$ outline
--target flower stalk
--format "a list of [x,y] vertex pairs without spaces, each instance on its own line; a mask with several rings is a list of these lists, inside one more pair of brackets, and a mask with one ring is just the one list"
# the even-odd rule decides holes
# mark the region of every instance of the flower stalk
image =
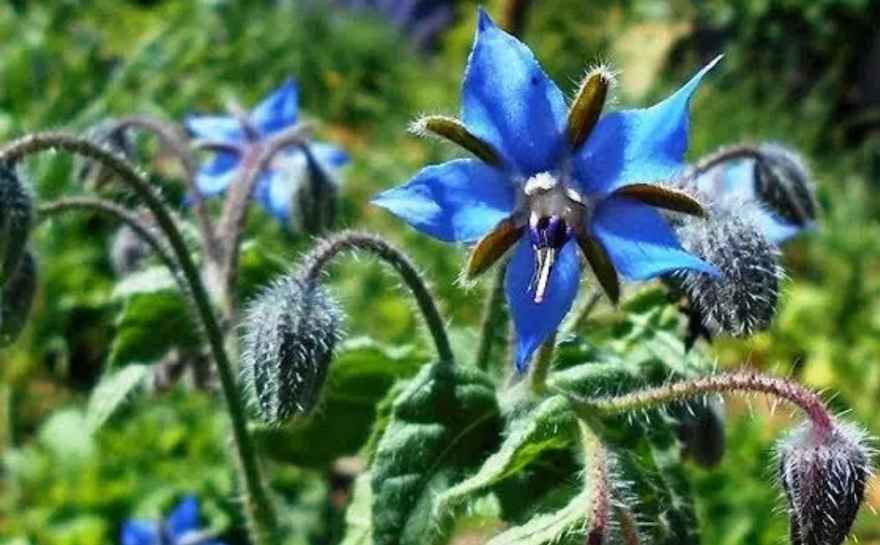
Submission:
[[504,280],[507,266],[503,265],[497,269],[497,274],[492,284],[490,293],[485,303],[480,331],[479,341],[475,363],[477,367],[487,371],[492,354],[493,347],[498,337],[510,320],[506,310],[504,295]]
[[313,249],[302,261],[301,278],[306,285],[318,285],[317,278],[335,257],[346,251],[352,250],[367,251],[393,267],[410,290],[422,314],[434,342],[439,360],[450,364],[454,364],[454,357],[443,320],[440,314],[433,296],[419,273],[404,253],[376,235],[351,231],[342,231],[324,240]]
[[277,525],[273,507],[261,475],[254,445],[247,428],[244,406],[224,344],[223,333],[214,314],[209,297],[181,233],[168,208],[146,178],[124,159],[87,139],[60,132],[43,132],[26,136],[7,144],[0,151],[0,161],[15,162],[27,156],[47,150],[58,149],[97,161],[118,175],[117,179],[131,189],[143,201],[153,214],[159,227],[166,236],[187,283],[216,365],[232,427],[235,457],[244,490],[245,512],[254,545],[262,545],[270,542]]

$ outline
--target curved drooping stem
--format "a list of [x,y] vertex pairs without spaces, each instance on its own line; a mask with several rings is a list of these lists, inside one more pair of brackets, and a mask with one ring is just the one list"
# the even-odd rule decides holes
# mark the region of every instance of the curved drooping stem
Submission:
[[371,234],[349,231],[343,231],[323,240],[303,258],[301,273],[305,285],[316,285],[319,276],[330,262],[342,252],[353,250],[367,251],[389,264],[396,270],[413,295],[434,341],[439,359],[450,364],[454,363],[454,358],[443,321],[432,295],[418,272],[405,254],[379,237]]
[[248,154],[242,158],[242,165],[238,179],[230,187],[226,198],[222,215],[217,231],[219,238],[226,242],[222,254],[223,258],[220,272],[223,286],[226,291],[227,306],[231,309],[234,305],[234,296],[232,292],[237,280],[240,243],[245,224],[248,205],[262,173],[266,170],[278,153],[289,147],[306,145],[305,134],[309,127],[301,124],[277,133],[263,143],[256,143]]
[[59,132],[44,132],[23,137],[0,148],[0,161],[16,162],[26,156],[48,150],[59,149],[97,161],[108,168],[145,203],[156,219],[158,225],[167,238],[188,284],[216,365],[232,427],[236,458],[244,489],[245,511],[255,545],[263,545],[274,535],[277,524],[272,504],[262,479],[253,443],[248,431],[243,401],[235,381],[234,371],[226,353],[223,335],[212,309],[210,299],[180,231],[164,203],[146,178],[123,158],[86,139]]
[[[142,239],[146,242],[176,279],[179,272],[179,266],[175,259],[167,250],[161,240],[154,235],[150,226],[135,214],[112,201],[93,197],[65,197],[40,205],[38,209],[39,219],[43,220],[55,215],[71,211],[90,211],[108,215],[127,225]],[[187,284],[181,282],[181,288],[189,289]]]
[[814,432],[822,436],[830,432],[833,427],[832,417],[821,397],[816,393],[793,381],[749,371],[735,371],[697,378],[643,389],[617,396],[603,396],[584,399],[572,399],[571,393],[563,392],[570,398],[580,414],[589,420],[598,415],[614,415],[646,409],[679,401],[689,400],[703,395],[732,392],[763,393],[793,404],[803,410],[812,423]]
[[175,155],[180,162],[185,172],[185,181],[187,185],[187,190],[192,199],[192,208],[198,223],[207,256],[212,259],[218,259],[218,243],[213,223],[204,204],[202,195],[195,181],[198,170],[198,166],[185,139],[180,133],[176,126],[156,118],[144,116],[130,116],[122,118],[117,121],[117,126],[119,130],[130,128],[141,130],[154,134],[158,139],[163,148]]
[[705,173],[721,163],[728,161],[742,159],[753,159],[762,160],[762,155],[757,145],[745,144],[739,144],[724,147],[697,162],[685,175],[686,177],[695,178]]

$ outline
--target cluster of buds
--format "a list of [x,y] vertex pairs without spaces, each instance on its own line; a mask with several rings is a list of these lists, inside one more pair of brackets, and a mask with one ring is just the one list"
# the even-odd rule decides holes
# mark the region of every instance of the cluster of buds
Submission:
[[34,298],[36,283],[36,260],[27,247],[28,238],[33,220],[33,210],[32,199],[12,165],[0,163],[0,347],[8,346],[18,338],[25,324]]

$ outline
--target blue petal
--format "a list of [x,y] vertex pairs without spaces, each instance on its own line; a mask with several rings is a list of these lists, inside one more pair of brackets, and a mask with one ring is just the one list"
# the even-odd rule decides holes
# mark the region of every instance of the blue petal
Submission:
[[476,36],[464,78],[461,118],[471,132],[495,146],[510,166],[526,176],[554,169],[563,149],[567,112],[564,97],[554,83],[548,78],[527,46],[498,28],[481,8]]
[[120,535],[120,540],[122,545],[160,545],[159,532],[156,524],[150,522],[135,520],[130,520],[123,525]]
[[233,153],[219,152],[200,169],[196,176],[196,185],[203,196],[211,196],[224,192],[235,178],[240,161],[240,157]]
[[229,116],[199,116],[193,115],[185,118],[184,122],[185,126],[193,136],[198,138],[233,143],[244,141],[244,134],[240,123],[236,118]]
[[780,246],[803,231],[811,228],[814,226],[800,226],[793,224],[781,219],[770,211],[763,210],[759,213],[755,214],[753,219],[758,229],[770,243],[776,246]]
[[199,503],[197,497],[189,495],[183,498],[170,515],[167,521],[167,526],[172,535],[178,538],[189,532],[199,531]]
[[263,134],[270,134],[296,124],[298,112],[298,89],[292,78],[288,78],[282,86],[256,106],[252,114],[252,121]]
[[371,202],[390,211],[417,229],[436,238],[451,242],[474,242],[511,214],[515,205],[515,188],[498,170],[477,160],[462,159],[424,168],[409,182],[376,195]]
[[256,198],[263,208],[279,221],[286,224],[290,220],[294,195],[298,185],[293,177],[287,173],[280,171],[273,170],[264,172],[261,176],[256,191]]
[[348,153],[340,148],[331,144],[319,142],[313,142],[308,147],[315,158],[326,171],[331,173],[346,165],[350,162],[350,157]]
[[507,268],[505,285],[508,302],[517,336],[516,365],[518,372],[524,372],[534,352],[557,328],[570,309],[577,293],[580,277],[580,266],[577,245],[571,242],[565,245],[559,255],[550,277],[549,288],[544,301],[540,303],[535,303],[529,287],[534,271],[535,261],[534,252],[528,238],[524,237],[520,242]]
[[608,193],[624,185],[639,182],[643,183],[668,179],[677,176],[681,170],[688,143],[688,107],[690,99],[706,73],[714,67],[721,57],[717,57],[674,94],[650,108],[619,111],[603,116],[585,143],[575,152],[574,174],[587,194]]
[[721,274],[714,266],[686,252],[680,245],[671,229],[659,213],[651,207],[628,197],[609,197],[599,203],[592,219],[592,233],[604,246],[619,274],[630,280],[646,280],[678,269],[692,269],[715,275]]

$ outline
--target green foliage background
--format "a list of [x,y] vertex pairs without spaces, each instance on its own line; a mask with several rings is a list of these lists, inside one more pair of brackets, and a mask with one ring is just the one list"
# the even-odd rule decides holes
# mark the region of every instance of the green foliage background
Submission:
[[[607,60],[623,73],[617,103],[643,105],[666,93],[717,51],[728,55],[693,101],[691,159],[735,141],[776,139],[801,148],[815,171],[823,212],[820,230],[796,241],[785,253],[789,275],[778,321],[771,331],[746,341],[722,341],[713,348],[721,366],[749,365],[797,377],[809,385],[836,393],[833,404],[880,436],[880,200],[873,195],[880,172],[880,98],[871,70],[880,70],[880,10],[871,0],[749,0],[700,2],[698,8],[682,1],[622,0],[615,2],[567,0],[535,3],[524,37],[552,76],[569,95],[586,65]],[[373,192],[404,180],[424,164],[453,156],[453,149],[407,136],[406,124],[419,113],[455,113],[460,79],[472,35],[476,2],[460,2],[457,23],[434,52],[418,53],[379,19],[350,15],[317,2],[275,1],[132,2],[67,0],[58,2],[8,4],[0,8],[0,135],[4,140],[43,128],[84,129],[106,116],[140,112],[175,120],[192,111],[219,111],[231,98],[249,106],[290,75],[298,80],[304,114],[319,121],[319,134],[346,147],[354,158],[342,194],[342,224],[380,231],[403,246],[432,280],[462,360],[472,353],[485,285],[467,291],[455,283],[464,251],[421,237],[367,203]],[[121,321],[108,254],[113,225],[99,218],[53,220],[37,232],[42,277],[35,314],[24,338],[2,354],[0,543],[95,544],[115,542],[119,521],[130,516],[158,517],[182,493],[195,491],[204,499],[206,520],[231,543],[243,542],[232,480],[226,465],[224,423],[214,398],[180,388],[136,399],[92,437],[83,408],[106,363],[122,349],[149,359],[136,342],[119,348],[112,340],[129,322]],[[710,470],[691,468],[704,544],[779,544],[787,530],[775,489],[769,486],[771,441],[790,423],[787,412],[772,413],[757,400],[752,407],[733,401],[728,408],[728,453],[720,467]],[[350,331],[382,340],[382,346],[359,340],[339,374],[359,363],[367,367],[398,366],[403,377],[426,361],[428,345],[412,344],[419,328],[410,304],[375,264],[351,261],[332,280],[346,307]],[[275,458],[300,460],[308,470],[281,466],[273,475],[304,543],[336,543],[344,514],[325,477],[329,468],[310,465],[314,453],[293,449],[275,453]],[[273,273],[292,263],[309,241],[287,232],[255,210],[249,225],[255,242],[246,249],[243,293],[248,294]],[[42,199],[76,190],[73,161],[49,157],[32,163],[32,181]],[[880,543],[880,521],[866,508],[855,530],[862,543]],[[174,170],[159,162],[157,180],[173,200],[181,196]],[[378,375],[377,390],[366,402],[372,408],[388,385]],[[299,444],[329,429],[314,429],[290,443]],[[125,315],[137,324],[137,308]],[[880,492],[868,499],[880,507]]]

